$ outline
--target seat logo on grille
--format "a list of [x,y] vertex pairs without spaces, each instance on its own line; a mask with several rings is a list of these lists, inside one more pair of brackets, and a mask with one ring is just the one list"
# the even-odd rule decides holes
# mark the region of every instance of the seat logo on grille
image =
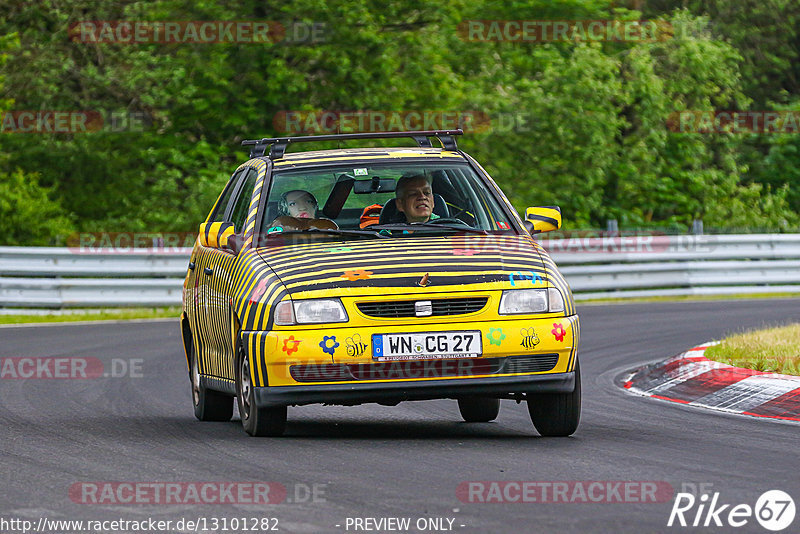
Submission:
[[432,301],[416,301],[415,304],[415,313],[417,317],[432,316]]

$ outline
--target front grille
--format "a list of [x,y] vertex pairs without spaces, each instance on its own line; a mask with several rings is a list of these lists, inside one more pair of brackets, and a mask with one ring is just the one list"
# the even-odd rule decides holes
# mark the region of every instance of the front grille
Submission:
[[298,382],[323,382],[332,381],[355,380],[350,372],[347,365],[341,364],[322,364],[320,365],[294,365],[290,366],[290,373],[293,379]]
[[558,361],[558,354],[542,354],[538,355],[533,355],[517,357],[511,357],[507,358],[505,367],[502,372],[507,373],[522,373],[543,372],[552,370],[556,365]]
[[384,362],[373,364],[356,364],[350,365],[352,374],[359,380],[380,380],[426,378],[437,378],[481,375],[497,373],[502,366],[503,358],[476,359],[427,360],[423,361],[415,360]]
[[[415,307],[416,299],[408,301],[366,302],[357,303],[357,307],[364,315],[381,318],[416,317]],[[430,300],[432,307],[432,316],[439,316],[460,315],[472,313],[479,311],[486,305],[489,297],[474,297],[472,298],[434,299]]]
[[506,358],[485,358],[430,360],[415,360],[384,362],[365,364],[328,364],[294,365],[290,367],[290,374],[296,382],[319,382],[369,380],[385,380],[460,377],[497,374],[545,372],[553,369],[558,361],[558,354],[542,354],[510,357]]

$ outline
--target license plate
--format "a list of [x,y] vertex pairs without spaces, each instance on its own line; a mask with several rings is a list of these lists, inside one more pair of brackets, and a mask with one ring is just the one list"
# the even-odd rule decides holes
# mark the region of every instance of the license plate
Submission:
[[415,360],[464,358],[478,357],[482,354],[481,333],[477,331],[467,331],[463,332],[436,332],[401,334],[372,334],[373,359],[380,361]]

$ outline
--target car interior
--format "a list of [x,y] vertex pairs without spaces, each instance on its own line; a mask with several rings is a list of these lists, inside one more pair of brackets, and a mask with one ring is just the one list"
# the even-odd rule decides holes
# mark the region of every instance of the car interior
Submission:
[[[397,169],[387,169],[383,177],[380,169],[376,169],[374,175],[361,177],[348,172],[329,173],[329,181],[320,180],[318,170],[313,179],[299,174],[293,174],[279,191],[271,192],[269,201],[262,229],[266,231],[278,215],[278,197],[282,191],[290,189],[303,189],[303,183],[320,201],[318,217],[334,221],[340,230],[360,230],[374,224],[394,224],[406,222],[404,215],[396,210],[395,187],[400,175]],[[486,229],[497,229],[497,224],[481,193],[477,191],[461,168],[456,166],[423,170],[429,176],[434,194],[434,205],[433,212],[441,218],[457,219],[467,226]],[[367,224],[360,225],[365,208],[376,205],[382,206],[379,219],[370,218]],[[310,184],[317,184],[316,189],[307,187]],[[410,172],[405,168],[404,174]]]

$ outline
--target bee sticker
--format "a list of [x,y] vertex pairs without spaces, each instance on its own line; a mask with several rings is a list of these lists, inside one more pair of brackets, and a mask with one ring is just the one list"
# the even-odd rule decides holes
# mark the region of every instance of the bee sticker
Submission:
[[541,342],[535,332],[533,327],[531,327],[527,329],[521,329],[520,331],[522,338],[522,342],[520,343],[525,349],[531,350]]

